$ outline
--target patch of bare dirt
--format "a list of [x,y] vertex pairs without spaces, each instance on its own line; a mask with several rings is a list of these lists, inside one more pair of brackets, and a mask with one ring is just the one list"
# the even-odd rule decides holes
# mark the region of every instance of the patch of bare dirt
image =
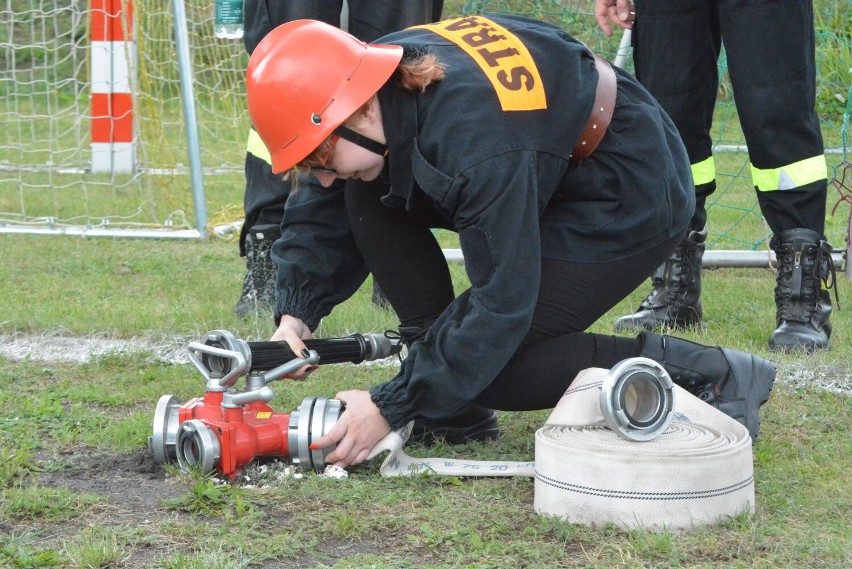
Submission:
[[62,451],[57,455],[42,462],[44,470],[38,477],[38,483],[42,486],[67,489],[76,492],[96,495],[128,517],[141,522],[163,510],[162,500],[177,497],[186,490],[185,484],[176,477],[167,476],[165,471],[145,450],[130,454],[90,454],[81,448],[73,451]]
[[[36,520],[16,527],[0,525],[0,534],[36,533],[55,550],[61,551],[63,543],[88,528],[141,530],[142,538],[126,549],[126,556],[117,567],[132,569],[144,569],[160,567],[163,561],[179,552],[191,555],[192,544],[179,535],[163,535],[163,522],[205,518],[170,509],[163,500],[178,498],[190,490],[188,479],[170,474],[144,450],[129,454],[110,454],[80,447],[52,454],[42,451],[34,460],[43,470],[27,482],[45,488],[64,488],[76,493],[96,496],[101,504],[91,509],[87,519],[76,519],[55,523],[43,523]],[[375,540],[325,538],[314,546],[315,555],[253,561],[250,567],[264,569],[296,569],[332,565],[340,560],[387,549],[388,540],[405,538],[398,536],[375,536]],[[250,489],[264,473],[268,479],[293,475],[293,469],[278,460],[250,465],[233,483]],[[264,507],[263,525],[278,531],[299,531],[292,518],[292,508],[306,507],[304,504],[271,503]],[[217,526],[221,520],[207,517],[210,526]]]

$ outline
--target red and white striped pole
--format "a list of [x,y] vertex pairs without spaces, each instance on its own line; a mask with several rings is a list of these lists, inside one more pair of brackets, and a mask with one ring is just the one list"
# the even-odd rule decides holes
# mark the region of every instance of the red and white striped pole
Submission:
[[133,38],[133,13],[132,0],[91,0],[91,128],[91,172],[96,173],[131,173],[135,170],[136,154],[133,126],[133,110],[131,73],[136,67],[136,47]]

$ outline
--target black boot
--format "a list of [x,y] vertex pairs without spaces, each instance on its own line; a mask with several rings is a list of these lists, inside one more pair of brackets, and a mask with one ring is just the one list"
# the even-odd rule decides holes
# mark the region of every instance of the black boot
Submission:
[[706,228],[701,231],[692,231],[682,239],[668,260],[657,269],[652,278],[653,287],[651,292],[642,302],[639,309],[635,314],[618,318],[615,323],[615,330],[622,331],[634,329],[656,330],[663,326],[678,328],[691,326],[700,322],[702,317],[702,308],[700,299],[701,287],[701,268],[707,233]]
[[[499,428],[497,424],[497,415],[493,410],[473,405],[469,405],[460,412],[452,416],[434,420],[428,420],[420,419],[415,421],[408,441],[432,445],[438,440],[442,440],[449,444],[464,444],[475,441],[483,441],[496,440],[499,436]],[[416,342],[425,338],[428,332],[428,327],[400,327],[399,332],[405,344],[409,348]]]
[[[832,247],[815,232],[804,228],[798,228],[785,231],[773,237],[769,244],[776,254],[778,269],[775,292],[776,314],[776,329],[769,338],[769,349],[775,351],[788,351],[799,349],[809,352],[828,347],[832,328],[829,318],[832,311],[831,298],[828,290],[835,284],[836,273],[831,255]],[[821,288],[824,281],[827,288]]]
[[474,405],[470,405],[461,412],[455,415],[437,420],[415,420],[409,440],[429,445],[434,444],[438,439],[452,445],[463,444],[475,441],[485,441],[496,440],[499,436],[499,430],[496,413],[492,410]]
[[641,355],[660,363],[669,374],[675,384],[717,408],[746,427],[754,441],[758,435],[760,423],[759,408],[768,400],[776,374],[776,367],[774,363],[754,355],[726,348],[710,347],[673,337],[641,332],[639,338],[642,344]]
[[247,271],[244,278],[243,289],[240,297],[234,308],[235,313],[242,316],[274,311],[276,284],[276,268],[271,258],[271,247],[280,234],[279,226],[272,224],[254,226],[247,234],[245,242]]

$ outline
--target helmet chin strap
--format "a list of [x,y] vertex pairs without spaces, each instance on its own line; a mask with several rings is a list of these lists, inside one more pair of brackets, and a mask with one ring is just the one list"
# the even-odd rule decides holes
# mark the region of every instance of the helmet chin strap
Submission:
[[387,153],[387,146],[374,140],[355,132],[348,128],[340,124],[333,132],[335,134],[371,152],[384,157]]

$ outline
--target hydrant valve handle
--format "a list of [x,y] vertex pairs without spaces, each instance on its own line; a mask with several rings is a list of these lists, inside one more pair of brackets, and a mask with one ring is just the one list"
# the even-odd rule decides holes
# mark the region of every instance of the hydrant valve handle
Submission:
[[[191,342],[188,346],[188,356],[190,360],[205,378],[209,385],[213,379],[217,383],[219,387],[228,388],[233,386],[238,378],[246,372],[248,368],[246,360],[244,356],[238,352],[195,342]],[[233,360],[234,364],[227,368],[227,372],[222,378],[212,378],[213,373],[205,363],[204,359],[200,354]]]
[[307,359],[298,357],[293,359],[262,374],[264,383],[268,383],[296,372],[305,365],[318,365],[321,360],[316,350],[309,350]]
[[250,403],[262,401],[267,403],[273,399],[274,393],[271,388],[265,386],[260,389],[243,392],[236,392],[228,391],[223,396],[222,408],[237,408]]

